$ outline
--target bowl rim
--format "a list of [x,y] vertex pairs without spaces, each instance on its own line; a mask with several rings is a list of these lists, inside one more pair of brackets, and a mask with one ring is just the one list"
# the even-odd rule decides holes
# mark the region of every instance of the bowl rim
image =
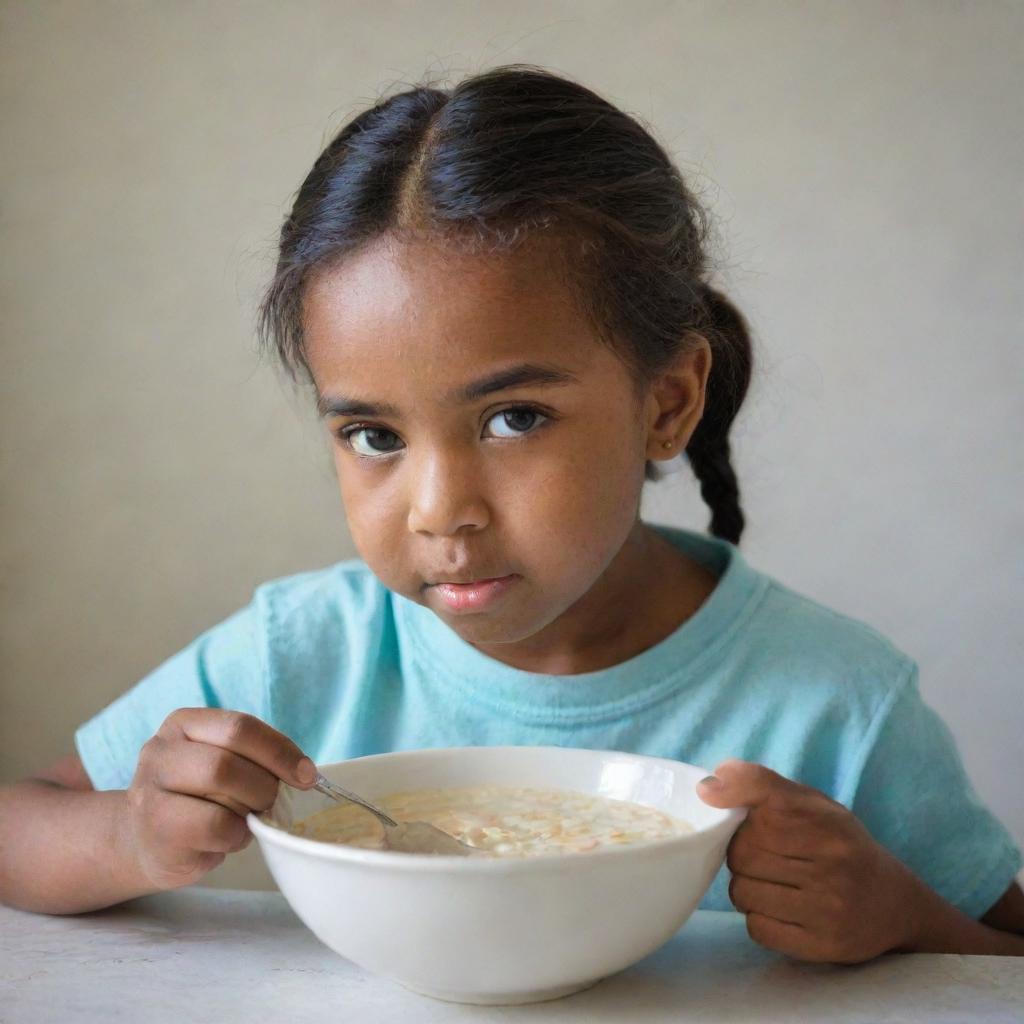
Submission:
[[[619,857],[656,857],[665,852],[720,838],[720,834],[734,832],[747,814],[746,808],[709,808],[722,814],[721,820],[681,835],[593,850],[579,856],[555,853],[516,857],[469,857],[442,855],[417,856],[397,851],[368,849],[294,835],[263,819],[270,811],[248,813],[245,820],[257,839],[303,854],[326,860],[407,871],[446,871],[456,864],[463,870],[506,873],[551,869],[578,870],[582,864],[600,864]],[[626,762],[653,762],[676,769],[681,767],[706,772],[701,766],[678,760],[622,751],[528,745],[477,746],[426,748],[386,752],[319,764],[318,769],[385,759],[394,760],[433,758],[459,753],[486,751],[494,754],[529,751],[575,756],[611,755]]]

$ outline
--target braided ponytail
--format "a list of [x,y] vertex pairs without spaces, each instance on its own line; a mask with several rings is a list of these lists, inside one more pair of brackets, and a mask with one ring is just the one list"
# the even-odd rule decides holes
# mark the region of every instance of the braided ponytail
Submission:
[[748,389],[752,366],[752,352],[749,332],[745,321],[736,307],[722,294],[704,283],[701,293],[707,316],[704,332],[711,346],[712,367],[707,386],[704,414],[687,447],[687,456],[700,485],[702,498],[711,510],[710,533],[736,544],[746,523],[740,506],[738,481],[730,460],[729,430]]

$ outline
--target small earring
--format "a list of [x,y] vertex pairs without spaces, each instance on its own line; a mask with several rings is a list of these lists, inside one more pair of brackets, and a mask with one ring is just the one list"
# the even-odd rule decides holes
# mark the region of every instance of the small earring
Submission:
[[674,446],[674,442],[670,440],[666,441],[662,445],[664,449],[670,449]]

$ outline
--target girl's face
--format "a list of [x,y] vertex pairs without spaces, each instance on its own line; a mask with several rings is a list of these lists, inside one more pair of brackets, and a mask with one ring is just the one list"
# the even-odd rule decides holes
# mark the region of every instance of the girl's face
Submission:
[[[597,336],[552,268],[546,247],[502,257],[467,256],[426,243],[404,244],[383,238],[308,284],[304,305],[306,357],[317,388],[320,409],[333,439],[335,464],[351,534],[361,557],[388,588],[436,612],[461,638],[514,665],[517,644],[525,656],[596,642],[596,631],[638,609],[639,593],[652,592],[649,530],[638,519],[646,458],[667,458],[661,442],[670,437],[684,443],[699,418],[704,384],[698,369],[688,395],[670,387],[639,399],[624,364]],[[474,588],[444,586],[498,579]],[[690,409],[689,428],[679,409]]]

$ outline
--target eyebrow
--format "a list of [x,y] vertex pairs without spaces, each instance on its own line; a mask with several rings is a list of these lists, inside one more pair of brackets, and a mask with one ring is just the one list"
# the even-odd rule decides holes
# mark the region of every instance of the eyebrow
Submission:
[[[523,363],[501,370],[447,393],[445,401],[467,403],[496,392],[522,386],[561,386],[579,382],[579,378],[569,371],[554,365]],[[400,411],[396,407],[387,403],[373,402],[337,395],[317,395],[317,409],[320,416],[400,416]]]

